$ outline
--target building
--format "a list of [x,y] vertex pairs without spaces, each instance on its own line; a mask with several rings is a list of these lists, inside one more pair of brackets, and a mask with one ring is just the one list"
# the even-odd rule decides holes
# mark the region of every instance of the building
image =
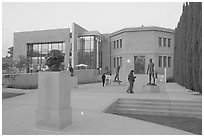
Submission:
[[115,32],[110,35],[111,41],[111,67],[113,72],[119,64],[121,67],[121,78],[123,78],[127,79],[127,76],[131,69],[135,69],[134,70],[137,75],[146,73],[148,63],[150,58],[154,60],[153,61],[155,65],[155,69],[159,75],[164,73],[164,68],[168,69],[167,70],[167,77],[173,77],[173,67],[174,45],[174,30],[165,28],[157,27],[145,27],[141,26],[143,27],[129,28],[122,29],[120,30]]
[[72,66],[77,69],[76,65],[80,64],[84,64],[88,65],[87,69],[96,69],[100,68],[104,71],[102,72],[111,71],[114,76],[115,75],[116,67],[120,64],[120,79],[127,82],[127,76],[130,70],[134,69],[136,74],[140,75],[144,75],[146,71],[149,59],[152,58],[155,65],[155,68],[159,74],[163,73],[163,68],[167,68],[167,76],[172,78],[173,74],[173,66],[174,44],[174,30],[170,29],[152,26],[153,27],[147,27],[125,28],[115,32],[108,34],[102,34],[97,31],[89,31],[82,27],[74,23],[72,25],[72,32],[70,32],[70,28],[48,30],[44,30],[23,32],[18,32],[14,33],[14,60],[19,60],[19,55],[24,55],[30,59],[30,64],[28,68],[27,72],[29,72],[36,66],[41,69],[44,65],[45,60],[45,56],[50,50],[54,49],[58,49],[62,51],[65,56],[65,61],[64,66],[67,67]]

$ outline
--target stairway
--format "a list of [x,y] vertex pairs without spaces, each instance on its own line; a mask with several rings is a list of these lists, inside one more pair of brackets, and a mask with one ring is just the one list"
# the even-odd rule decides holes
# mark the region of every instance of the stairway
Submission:
[[193,117],[197,117],[201,118],[202,116],[202,102],[200,101],[196,101],[176,100],[167,100],[147,99],[135,99],[123,98],[119,98],[114,104],[116,106],[112,107],[109,107],[113,110],[109,111],[111,110],[107,111],[113,113],[118,113],[137,114],[143,114],[156,115],[175,116]]

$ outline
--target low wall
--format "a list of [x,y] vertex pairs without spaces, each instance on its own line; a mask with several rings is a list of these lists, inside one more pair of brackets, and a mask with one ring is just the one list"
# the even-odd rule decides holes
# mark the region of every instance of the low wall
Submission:
[[21,88],[29,88],[27,89],[33,88],[37,88],[38,86],[38,74],[36,73],[23,73],[25,74],[10,75],[10,77],[7,76],[9,75],[4,74],[6,75],[2,75],[2,85],[4,85],[6,87]]
[[[11,75],[8,74],[2,75],[2,85],[5,87],[22,88],[28,89],[33,88],[38,88],[38,73],[22,73],[24,74]],[[97,70],[89,69],[85,70],[75,70],[74,73],[73,81],[75,84],[74,83],[73,88],[76,88],[78,85],[79,84],[94,83],[101,81],[101,75],[98,75]],[[78,84],[77,84],[77,80],[78,80]],[[67,73],[69,73],[68,71]]]
[[79,84],[94,83],[99,81],[100,77],[101,76],[96,73],[98,73],[97,70],[93,69],[84,69],[82,70],[75,70],[74,73],[74,77],[75,75],[78,79],[78,84]]

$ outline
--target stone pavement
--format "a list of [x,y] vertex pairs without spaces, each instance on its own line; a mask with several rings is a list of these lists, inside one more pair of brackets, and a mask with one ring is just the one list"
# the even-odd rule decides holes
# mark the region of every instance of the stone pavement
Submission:
[[36,113],[38,98],[38,90],[29,90],[11,89],[3,88],[2,90],[3,92],[26,93],[25,95],[15,97],[2,100],[2,133],[5,135],[28,135],[51,134],[84,135],[187,135],[192,133],[187,132],[169,127],[156,124],[140,120],[137,120],[126,117],[104,113],[103,112],[110,104],[118,98],[139,98],[150,99],[187,100],[202,100],[202,96],[194,95],[186,89],[174,83],[167,83],[167,91],[164,93],[142,93],[139,87],[136,85],[134,89],[136,94],[128,94],[125,92],[128,86],[114,84],[103,88],[101,83],[95,83],[93,84],[89,84],[79,85],[79,87],[71,91],[71,105],[73,109],[72,115],[73,117],[72,121],[72,125],[66,128],[59,132],[53,131],[49,131],[35,128]]

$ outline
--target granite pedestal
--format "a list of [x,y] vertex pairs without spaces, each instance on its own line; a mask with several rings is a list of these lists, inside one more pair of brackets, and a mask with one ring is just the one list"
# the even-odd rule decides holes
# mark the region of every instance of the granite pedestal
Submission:
[[143,86],[143,92],[154,93],[159,93],[160,91],[160,87],[157,85],[147,85]]
[[42,129],[59,131],[71,125],[72,121],[72,115],[71,100],[71,96],[70,92],[72,87],[71,77],[66,71],[63,71],[59,72],[39,72],[38,77],[38,87],[39,91],[38,96],[38,108],[36,114],[36,127]]

